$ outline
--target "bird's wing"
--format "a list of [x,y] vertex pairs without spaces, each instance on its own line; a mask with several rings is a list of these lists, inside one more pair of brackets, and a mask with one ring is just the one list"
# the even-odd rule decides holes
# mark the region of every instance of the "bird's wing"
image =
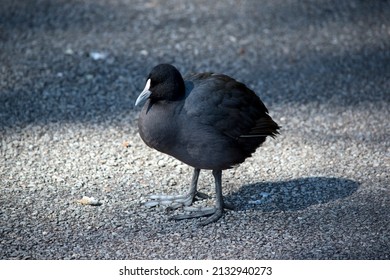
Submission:
[[242,137],[255,137],[274,136],[277,132],[278,127],[268,114],[268,110],[257,95],[243,84],[225,75],[208,73],[202,73],[187,77],[188,81],[193,83],[192,91],[188,95],[184,105],[184,109],[187,113],[189,117],[206,126],[210,126],[224,134],[235,139]]

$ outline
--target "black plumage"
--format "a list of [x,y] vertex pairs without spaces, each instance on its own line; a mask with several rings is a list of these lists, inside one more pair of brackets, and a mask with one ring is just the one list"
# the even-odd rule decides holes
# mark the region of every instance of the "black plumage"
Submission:
[[[136,101],[136,105],[146,100],[139,117],[139,130],[141,138],[150,147],[172,156],[185,163],[195,168],[190,194],[173,198],[169,197],[174,207],[181,204],[189,206],[197,193],[196,186],[200,169],[212,169],[216,182],[216,209],[200,210],[188,215],[180,215],[174,218],[187,218],[212,215],[201,224],[206,224],[217,220],[222,214],[224,206],[220,182],[222,170],[227,169],[242,162],[254,152],[265,141],[267,136],[275,137],[278,132],[279,127],[268,114],[268,110],[258,96],[251,90],[243,84],[226,75],[210,73],[203,73],[188,75],[183,79],[180,73],[174,66],[167,64],[160,64],[153,68],[147,79],[145,88]],[[161,197],[154,197],[157,201],[169,198]]]

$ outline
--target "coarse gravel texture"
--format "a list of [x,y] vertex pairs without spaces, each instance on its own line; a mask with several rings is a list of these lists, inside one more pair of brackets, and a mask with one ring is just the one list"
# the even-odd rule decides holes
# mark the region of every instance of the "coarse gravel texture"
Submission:
[[[390,259],[390,123],[390,1],[345,0],[176,1],[114,0],[0,0],[0,259]],[[133,105],[152,67],[163,62],[174,64],[182,73],[208,71],[225,73],[247,84],[261,97],[273,118],[283,127],[277,139],[270,139],[245,163],[223,173],[224,196],[238,209],[226,213],[218,222],[202,227],[198,226],[199,219],[172,222],[163,207],[146,209],[142,204],[150,194],[183,193],[188,189],[192,173],[191,168],[170,157],[148,148],[138,136],[137,117],[140,110]],[[202,171],[199,186],[206,193],[214,195],[213,179],[210,171]],[[82,205],[78,202],[84,195],[101,200],[101,206]],[[196,202],[200,205],[213,204],[213,199]]]

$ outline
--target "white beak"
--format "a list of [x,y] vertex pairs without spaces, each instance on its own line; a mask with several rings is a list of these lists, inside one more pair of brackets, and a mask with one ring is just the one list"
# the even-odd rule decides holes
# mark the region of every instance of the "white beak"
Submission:
[[136,106],[141,103],[147,99],[148,99],[152,92],[148,89],[150,88],[151,81],[149,78],[146,83],[145,87],[138,97],[135,103],[135,107]]

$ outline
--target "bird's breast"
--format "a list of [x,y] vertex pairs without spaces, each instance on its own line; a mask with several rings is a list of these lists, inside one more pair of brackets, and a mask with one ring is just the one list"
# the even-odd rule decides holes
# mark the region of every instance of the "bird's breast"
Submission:
[[141,112],[139,117],[138,124],[140,135],[144,142],[149,146],[153,148],[162,152],[167,153],[176,142],[177,127],[177,123],[176,119],[174,115],[174,110],[171,110],[165,106],[156,103],[152,105],[147,101],[144,106]]

